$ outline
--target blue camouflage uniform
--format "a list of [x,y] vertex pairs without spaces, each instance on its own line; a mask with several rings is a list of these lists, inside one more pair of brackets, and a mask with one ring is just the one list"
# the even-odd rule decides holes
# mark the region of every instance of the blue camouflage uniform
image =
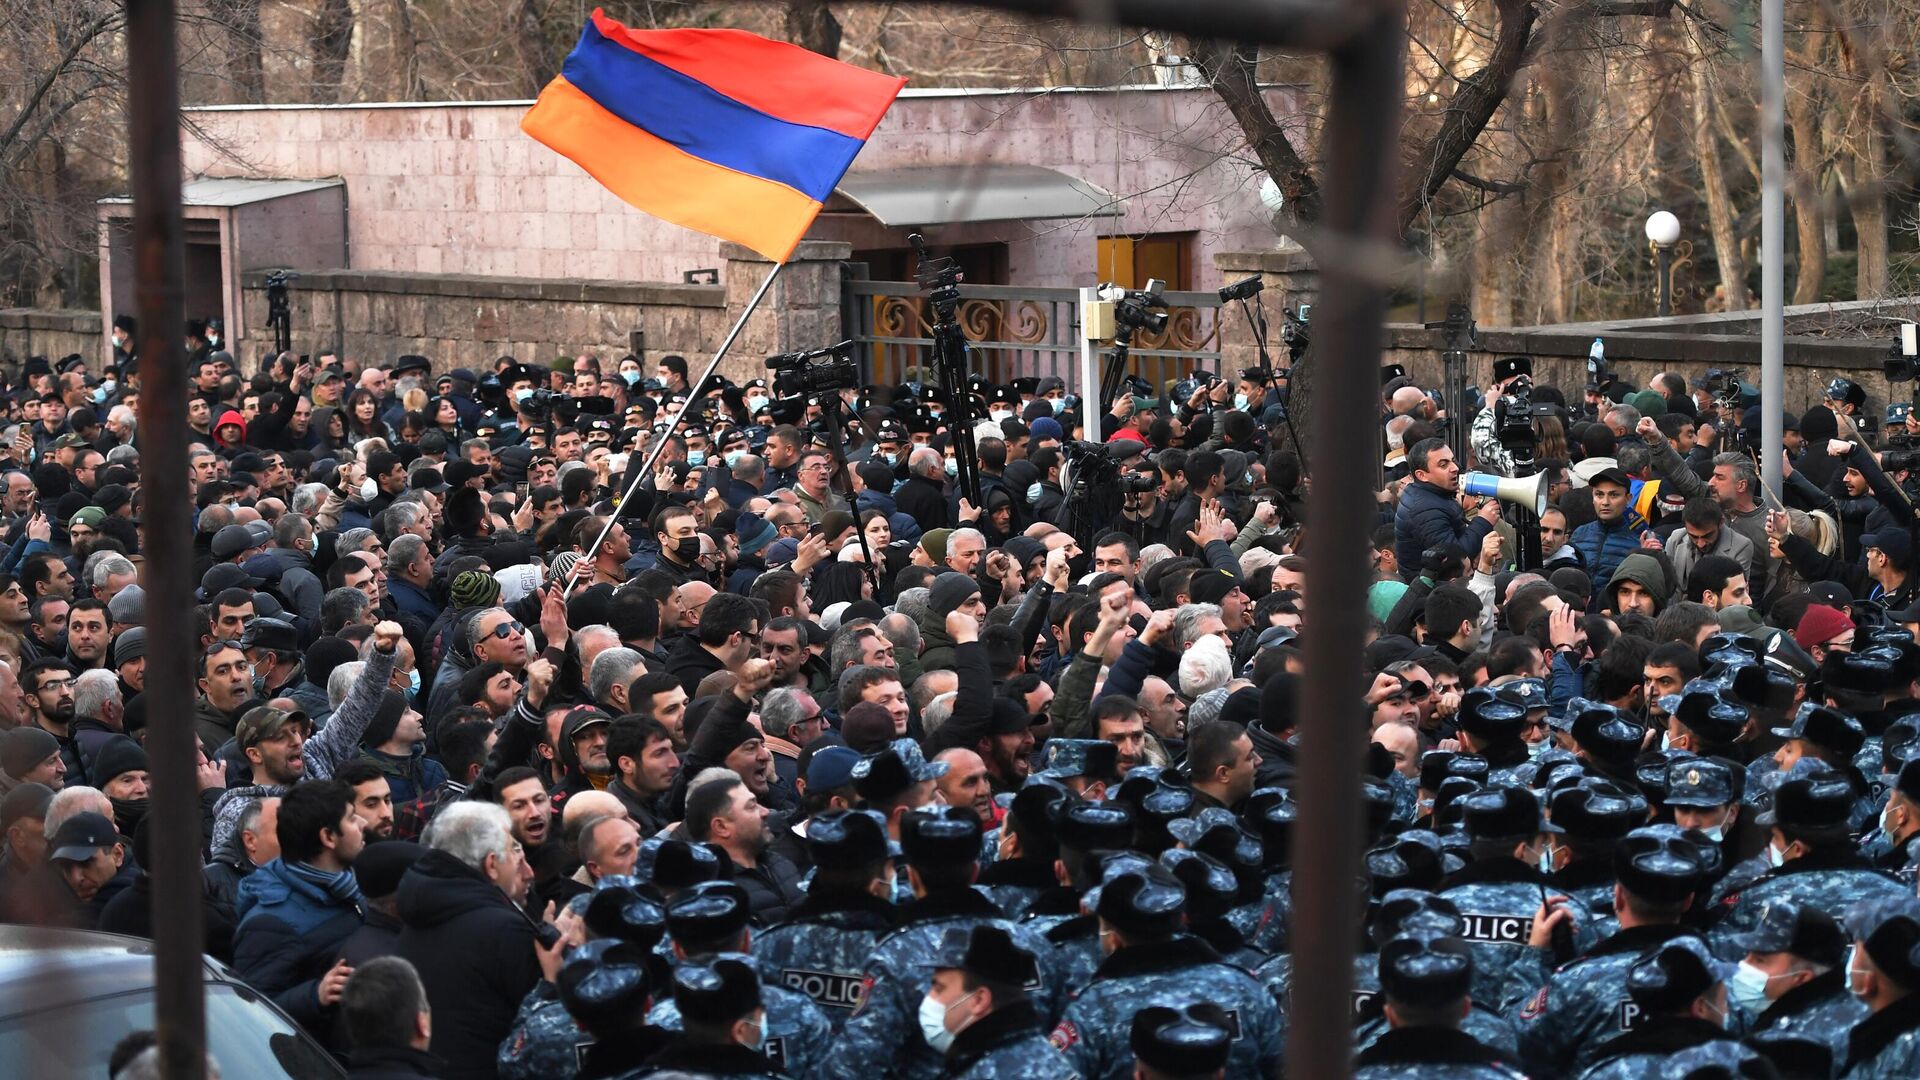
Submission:
[[793,911],[789,919],[755,934],[749,948],[769,983],[808,995],[824,1014],[833,1032],[837,1034],[860,1001],[867,961],[881,939],[891,932],[897,923],[898,909],[888,902],[863,893],[848,895],[825,894],[812,890]]
[[1126,1080],[1133,1075],[1134,1056],[1127,1042],[1127,1027],[1134,1012],[1151,1005],[1177,1006],[1196,1001],[1212,1002],[1228,1012],[1235,1025],[1227,1073],[1229,1077],[1275,1076],[1282,1058],[1282,1026],[1276,1002],[1250,973],[1229,963],[1195,937],[1181,937],[1124,948],[1106,958],[1091,983],[1070,1004],[1053,1034],[1052,1042],[1087,1080]]
[[[760,1051],[783,1073],[797,1077],[816,1076],[830,1047],[833,1032],[824,1012],[805,994],[783,988],[772,981],[776,974],[750,956],[734,953],[721,953],[716,955],[689,959],[696,963],[709,963],[718,959],[735,959],[756,968],[760,974],[762,1002],[765,1012],[764,1042]],[[656,1002],[647,1015],[646,1024],[677,1033],[682,1030],[680,1010],[674,1001],[668,998]]]
[[1753,872],[1754,859],[1740,865],[1724,880],[1713,912],[1715,922],[1710,936],[1719,955],[1737,960],[1731,937],[1753,931],[1768,905],[1783,901],[1810,904],[1829,911],[1844,911],[1857,904],[1892,897],[1911,896],[1913,891],[1891,876],[1878,871],[1850,846],[1822,850],[1793,860],[1747,880],[1741,871]]
[[1544,1076],[1572,1075],[1593,1065],[1606,1041],[1633,1029],[1640,1019],[1640,1010],[1629,997],[1626,984],[1628,970],[1647,950],[1683,936],[1698,938],[1696,931],[1673,925],[1651,925],[1622,930],[1605,939],[1582,956],[1558,968],[1544,986],[1514,1012],[1522,1064],[1533,1074]]
[[1466,923],[1460,936],[1471,946],[1474,962],[1473,1001],[1495,1012],[1505,1012],[1533,980],[1539,961],[1528,945],[1534,912],[1541,906],[1544,880],[1536,869],[1511,857],[1504,856],[1473,862],[1451,877],[1439,895],[1455,904]]
[[1022,920],[1034,903],[1042,896],[1059,887],[1052,862],[1048,860],[1018,858],[993,862],[983,867],[976,884],[994,903],[1005,918],[1016,922]]
[[1920,1075],[1920,994],[1914,994],[1862,1020],[1851,1030],[1845,1060],[1838,1074],[1844,1080],[1907,1080]]
[[550,1077],[571,1075],[578,1069],[580,1052],[595,1041],[593,1036],[578,1026],[557,995],[553,984],[542,980],[523,1000],[512,1027],[498,1049],[496,1066],[501,1080],[545,1080]]
[[1910,991],[1906,996],[1863,1019],[1851,1030],[1838,1075],[1848,1080],[1881,1080],[1920,1076],[1920,961],[1920,900],[1910,894],[1858,904],[1847,911],[1844,926],[1853,943],[1848,958],[1848,970],[1855,969],[1855,953],[1863,954],[1881,981]]
[[1354,1080],[1524,1080],[1524,1074],[1510,1066],[1500,1050],[1485,1045],[1470,1032],[1439,1028],[1410,1027],[1388,1031],[1360,1052],[1355,1060]]
[[1053,1046],[1040,1026],[1039,1015],[1028,1002],[995,1010],[960,1032],[944,1058],[941,1078],[949,1080],[1079,1080],[1079,1074]]

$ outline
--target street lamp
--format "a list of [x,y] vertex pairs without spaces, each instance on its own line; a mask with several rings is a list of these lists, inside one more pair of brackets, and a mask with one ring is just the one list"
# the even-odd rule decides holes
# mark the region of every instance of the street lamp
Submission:
[[1645,224],[1645,232],[1655,257],[1658,276],[1658,317],[1665,318],[1671,314],[1671,251],[1679,239],[1681,231],[1680,222],[1674,214],[1665,210],[1659,210],[1650,215]]

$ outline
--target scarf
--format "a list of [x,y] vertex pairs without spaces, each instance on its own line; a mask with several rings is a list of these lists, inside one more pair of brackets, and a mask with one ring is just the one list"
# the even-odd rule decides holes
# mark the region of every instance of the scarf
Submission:
[[319,889],[331,899],[343,903],[349,903],[360,909],[365,910],[365,902],[356,878],[350,869],[335,873],[331,873],[302,862],[288,862],[283,860],[283,866],[288,874]]

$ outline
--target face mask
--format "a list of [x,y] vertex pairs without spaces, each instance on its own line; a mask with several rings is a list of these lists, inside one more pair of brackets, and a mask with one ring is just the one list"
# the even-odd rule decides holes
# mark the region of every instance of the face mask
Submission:
[[949,458],[945,460],[944,470],[947,477],[953,477],[957,476],[958,466],[957,459]]
[[409,685],[406,692],[408,700],[411,702],[417,694],[421,686],[421,675],[417,668],[408,673],[409,677]]
[[1042,493],[1042,485],[1039,481],[1028,486],[1026,493],[1026,497],[1029,504],[1036,504]]
[[1000,423],[1012,417],[1012,413],[1005,410],[993,410],[989,414],[991,420],[996,423]]
[[1783,866],[1785,859],[1784,852],[1769,843],[1766,849],[1766,858],[1770,867],[1777,868]]
[[955,1001],[952,1006],[944,1006],[930,994],[923,999],[918,1012],[918,1020],[923,1036],[930,1047],[942,1055],[951,1047],[957,1033],[948,1030],[945,1025],[946,1014],[974,995],[977,990]]
[[1551,874],[1555,871],[1554,859],[1557,848],[1550,844],[1540,850],[1538,863],[1540,871],[1544,874]]
[[725,462],[729,469],[736,467],[741,459],[745,457],[747,452],[743,450],[727,451],[724,457]]
[[1891,841],[1895,835],[1894,827],[1890,822],[1890,813],[1893,808],[1890,804],[1877,821],[1879,831]]
[[1243,411],[1247,409],[1250,403],[1248,395],[1243,393],[1236,393],[1233,400],[1235,409]]
[[767,407],[769,403],[769,398],[762,396],[755,396],[747,398],[747,403],[750,413],[756,414]]
[[1845,966],[1849,992],[1858,997],[1865,997],[1865,988],[1862,984],[1864,973],[1857,970],[1855,966],[1855,961],[1858,948],[1857,943],[1849,946],[1846,956]]
[[533,389],[522,387],[514,390],[514,400],[517,405],[524,404],[533,397]]
[[1065,411],[1067,403],[1064,397],[1048,399],[1053,412],[1057,415]]
[[1663,731],[1660,742],[1660,751],[1667,752],[1671,750],[1671,733]]
[[704,465],[706,458],[706,452],[703,450],[693,450],[691,449],[687,451],[687,463],[691,466],[699,466]]
[[693,565],[699,557],[701,549],[698,536],[682,538],[675,544],[674,553],[677,559],[684,564]]
[[1770,1003],[1766,991],[1772,977],[1749,962],[1742,960],[1733,976],[1726,983],[1730,1003],[1750,1015],[1756,1016],[1765,1010]]
[[1723,825],[1716,825],[1708,828],[1703,828],[1699,830],[1716,844],[1723,842],[1725,829]]
[[762,1052],[766,1038],[766,1021],[763,1015],[761,1022],[754,1027],[754,1033],[749,1042],[743,1044],[746,1048],[755,1052]]
[[630,387],[637,385],[642,381],[642,376],[640,372],[636,371],[630,371],[626,372],[621,372],[620,376],[626,384]]
[[1544,754],[1552,745],[1552,739],[1543,739],[1538,742],[1528,744],[1527,751],[1529,759],[1536,760]]
[[129,800],[110,798],[117,830],[123,835],[129,835],[136,829],[146,815],[149,805],[149,799]]
[[880,452],[875,456],[890,468],[897,466],[899,461],[899,455],[894,453]]

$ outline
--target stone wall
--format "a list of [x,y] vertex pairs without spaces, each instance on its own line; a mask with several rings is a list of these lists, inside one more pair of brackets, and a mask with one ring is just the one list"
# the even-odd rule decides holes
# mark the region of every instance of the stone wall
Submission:
[[[333,269],[301,269],[289,292],[293,343],[296,352],[338,350],[380,363],[411,352],[429,357],[438,372],[455,367],[484,368],[502,354],[540,365],[586,353],[610,360],[632,351],[650,362],[665,354],[683,354],[696,368],[713,353],[772,265],[751,251],[729,244],[719,285],[697,285]],[[840,336],[840,283],[847,245],[811,242],[802,245],[747,325],[720,370],[736,380],[764,373],[764,357],[778,352],[833,343]],[[242,275],[249,340],[271,342],[263,270]]]
[[67,355],[79,352],[95,370],[101,366],[105,344],[101,314],[96,311],[76,310],[2,309],[0,313],[0,361],[13,371],[30,356],[44,356],[55,362]]

